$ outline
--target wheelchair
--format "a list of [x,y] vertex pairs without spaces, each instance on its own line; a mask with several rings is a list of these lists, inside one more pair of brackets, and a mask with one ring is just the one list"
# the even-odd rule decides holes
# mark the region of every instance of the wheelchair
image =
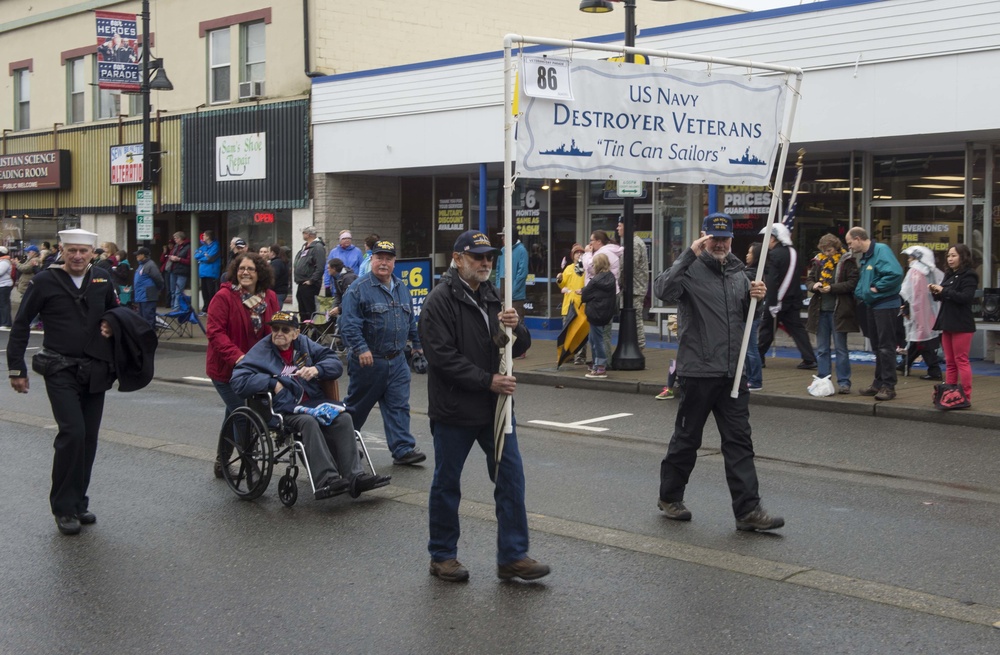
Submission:
[[[223,477],[230,488],[241,500],[254,501],[265,492],[270,482],[275,465],[288,465],[278,483],[278,498],[285,507],[293,507],[298,497],[298,461],[303,462],[312,492],[316,491],[308,460],[298,433],[285,425],[283,416],[273,410],[273,395],[269,393],[256,395],[247,400],[247,404],[234,410],[223,424],[220,440],[233,450],[223,462]],[[355,438],[358,445],[360,459],[365,462],[372,475],[377,475],[360,432],[355,429]],[[349,491],[352,498],[357,498],[361,492],[352,481]]]

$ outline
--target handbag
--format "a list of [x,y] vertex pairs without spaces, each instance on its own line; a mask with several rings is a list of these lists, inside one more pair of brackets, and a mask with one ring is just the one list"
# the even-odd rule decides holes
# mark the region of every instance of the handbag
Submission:
[[962,386],[957,384],[936,384],[933,389],[932,398],[934,406],[939,409],[944,410],[962,409],[971,407],[971,403],[966,395]]

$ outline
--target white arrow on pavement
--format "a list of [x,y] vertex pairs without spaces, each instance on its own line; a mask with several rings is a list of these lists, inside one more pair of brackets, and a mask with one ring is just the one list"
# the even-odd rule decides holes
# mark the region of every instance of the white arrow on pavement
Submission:
[[609,428],[599,427],[592,427],[587,424],[595,423],[630,416],[633,414],[627,413],[620,413],[569,423],[562,423],[550,421],[538,420],[532,420],[527,422],[531,424],[542,425],[563,428],[581,430],[595,432],[601,432],[609,430]]

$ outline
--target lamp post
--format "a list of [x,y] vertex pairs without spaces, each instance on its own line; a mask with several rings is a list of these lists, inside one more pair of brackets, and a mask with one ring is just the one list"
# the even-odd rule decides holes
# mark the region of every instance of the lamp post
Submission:
[[[142,187],[142,192],[149,192],[152,188],[152,153],[150,116],[151,112],[150,95],[152,90],[172,90],[173,88],[163,69],[161,59],[150,60],[150,17],[149,0],[143,0],[141,13],[143,38],[142,49],[142,69],[140,91],[143,106],[142,125],[143,152],[142,159],[143,166]],[[150,70],[155,71],[154,78],[150,78]],[[148,220],[152,221],[152,215],[148,215]]]
[[[638,344],[636,312],[633,301],[634,277],[634,198],[628,197],[623,199],[623,213],[622,220],[624,228],[622,238],[624,250],[624,265],[622,271],[622,282],[623,304],[619,319],[619,335],[618,344],[611,358],[612,367],[617,370],[643,370],[645,366],[645,358]],[[625,22],[624,43],[625,47],[634,47],[636,32],[635,12],[636,0],[581,0],[579,10],[588,13],[607,13],[614,9],[613,1],[623,3],[625,7]],[[628,52],[625,57],[626,63],[634,63],[634,54]],[[648,274],[645,270],[641,274]]]

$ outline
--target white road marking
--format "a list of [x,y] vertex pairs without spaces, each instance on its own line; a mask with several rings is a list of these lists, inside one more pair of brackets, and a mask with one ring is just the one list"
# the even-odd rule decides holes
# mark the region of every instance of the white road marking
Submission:
[[211,379],[203,377],[191,376],[185,376],[181,379],[203,382],[211,382]]
[[587,424],[593,423],[631,416],[629,412],[610,415],[568,423],[562,423],[550,421],[538,420],[531,420],[527,422],[531,424],[541,425],[594,432],[603,432],[609,430],[609,428],[597,427],[591,427]]

